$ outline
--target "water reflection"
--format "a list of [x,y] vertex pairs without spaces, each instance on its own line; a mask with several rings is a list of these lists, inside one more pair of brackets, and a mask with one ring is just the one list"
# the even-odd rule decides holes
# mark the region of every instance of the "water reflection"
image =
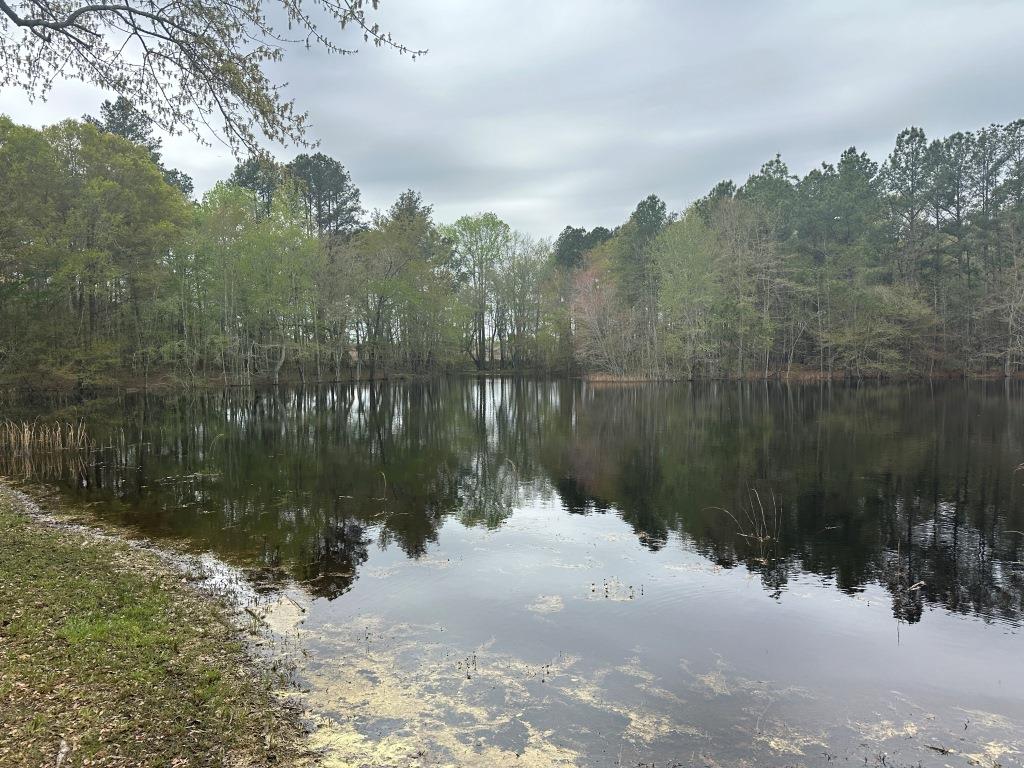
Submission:
[[1024,611],[1022,480],[1015,470],[1024,457],[1024,416],[1020,384],[963,384],[850,387],[718,384],[625,386],[505,379],[252,392],[241,390],[170,396],[136,394],[79,403],[7,402],[2,415],[17,417],[50,409],[63,417],[83,415],[102,447],[82,466],[61,467],[51,460],[28,468],[0,467],[0,471],[62,482],[65,489],[102,515],[156,537],[172,537],[252,570],[266,584],[295,578],[316,595],[334,599],[350,589],[374,546],[397,547],[410,558],[422,558],[450,518],[466,526],[500,527],[526,499],[556,501],[570,515],[617,514],[651,553],[672,546],[688,547],[725,569],[742,566],[759,577],[768,595],[781,599],[795,576],[817,574],[852,595],[875,583],[888,589],[897,619],[919,622],[927,605],[1017,623]]

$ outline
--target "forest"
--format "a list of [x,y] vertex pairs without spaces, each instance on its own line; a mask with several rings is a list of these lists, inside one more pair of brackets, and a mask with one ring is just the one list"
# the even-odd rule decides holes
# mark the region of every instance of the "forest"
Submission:
[[677,213],[654,194],[640,201],[626,220],[611,228],[566,226],[553,242],[514,230],[493,212],[470,213],[450,223],[436,221],[431,205],[412,189],[402,192],[388,210],[364,211],[359,189],[342,163],[321,153],[299,155],[287,163],[253,155],[196,201],[189,177],[164,165],[152,125],[124,98],[101,105],[100,114],[35,130],[0,116],[0,375],[8,381],[70,383],[162,382],[244,384],[287,380],[309,382],[448,372],[527,372],[629,379],[823,377],[1015,376],[1024,371],[1024,119],[931,140],[916,126],[900,132],[890,155],[879,162],[852,147],[800,178],[777,155],[739,185],[727,179]]

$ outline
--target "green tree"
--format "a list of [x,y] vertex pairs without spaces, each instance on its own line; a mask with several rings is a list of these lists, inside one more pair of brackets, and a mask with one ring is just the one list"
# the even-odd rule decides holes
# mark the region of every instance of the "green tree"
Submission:
[[336,160],[318,152],[312,155],[301,154],[288,164],[287,168],[294,180],[298,182],[298,193],[304,207],[311,231],[323,239],[350,235],[359,229],[363,212],[358,188],[354,185],[347,170]]
[[162,144],[161,140],[154,136],[154,127],[150,118],[135,108],[129,100],[122,96],[113,102],[106,100],[100,105],[100,118],[85,115],[82,119],[101,130],[121,137],[148,150],[153,161],[162,171],[167,182],[181,190],[186,198],[191,198],[194,192],[193,180],[189,175],[177,169],[169,169],[163,165],[160,152]]
[[284,176],[282,166],[266,154],[258,154],[236,164],[228,181],[233,185],[251,192],[255,202],[257,216],[268,217],[273,209],[275,197],[278,190],[284,183]]
[[510,245],[511,229],[494,214],[489,212],[460,218],[444,232],[453,245],[457,266],[471,312],[470,321],[466,336],[468,352],[478,370],[490,369],[495,362],[495,342],[499,328],[496,284]]
[[688,210],[681,219],[667,226],[659,236],[654,248],[659,272],[662,276],[658,300],[664,328],[662,338],[666,364],[673,370],[681,371],[688,379],[700,375],[715,376],[719,371],[716,306],[720,303],[715,273],[720,250],[713,230],[706,224],[700,209],[695,206]]
[[904,130],[897,136],[895,149],[887,160],[882,171],[883,189],[890,209],[892,251],[891,256],[892,272],[890,280],[913,284],[918,276],[918,271],[924,252],[924,240],[931,176],[927,141],[923,130],[915,127]]
[[339,279],[347,288],[354,314],[353,339],[360,363],[367,365],[371,376],[394,369],[419,372],[443,368],[451,363],[459,347],[463,309],[455,299],[456,279],[449,244],[439,233],[432,220],[432,209],[417,192],[407,189],[386,213],[376,213],[369,228],[357,234],[338,249]]
[[4,119],[0,141],[0,191],[5,201],[3,238],[11,255],[4,260],[5,276],[0,279],[10,303],[4,311],[20,319],[8,328],[3,346],[25,366],[99,378],[128,371],[145,377],[160,362],[158,346],[168,331],[163,309],[168,277],[166,258],[188,220],[188,209],[180,193],[168,185],[146,150],[89,125],[68,120],[39,132],[15,126]]
[[292,194],[275,195],[270,215],[257,215],[249,191],[223,182],[204,196],[198,212],[196,231],[192,245],[198,264],[195,275],[179,274],[179,281],[188,282],[196,293],[194,300],[204,311],[191,335],[200,338],[224,382],[250,383],[264,376],[276,383],[289,359],[303,379],[308,366],[317,364],[314,278],[321,266],[322,252],[316,240],[307,235],[299,202]]
[[666,204],[655,195],[650,195],[639,203],[614,240],[616,247],[615,271],[621,300],[628,311],[634,314],[637,336],[633,343],[638,360],[638,372],[657,377],[659,371],[658,346],[657,299],[660,283],[653,246],[655,240],[669,220]]

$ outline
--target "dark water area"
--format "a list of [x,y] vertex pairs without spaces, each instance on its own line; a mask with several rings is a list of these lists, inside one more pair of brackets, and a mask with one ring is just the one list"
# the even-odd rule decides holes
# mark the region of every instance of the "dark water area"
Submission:
[[949,383],[876,386],[737,384],[592,385],[579,382],[500,379],[290,390],[118,396],[77,403],[9,398],[0,405],[0,418],[82,418],[100,447],[79,465],[37,458],[31,467],[0,464],[0,472],[154,539],[213,554],[243,570],[265,593],[287,595],[272,620],[303,651],[299,671],[332,765],[817,765],[840,761],[892,765],[1020,765],[1024,748],[1024,639],[1024,392],[1019,383]]

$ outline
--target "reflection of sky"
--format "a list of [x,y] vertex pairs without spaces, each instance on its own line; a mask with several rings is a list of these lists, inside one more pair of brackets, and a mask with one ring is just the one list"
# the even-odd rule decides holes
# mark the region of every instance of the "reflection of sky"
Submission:
[[[752,743],[736,734],[751,727],[751,712],[772,705],[760,728],[766,732],[814,734],[832,750],[857,749],[860,725],[896,718],[921,719],[927,709],[930,733],[959,735],[967,709],[994,713],[1024,726],[1024,703],[1015,682],[1024,678],[1018,631],[1006,624],[989,624],[934,608],[918,625],[896,624],[888,591],[872,585],[856,596],[841,593],[826,578],[793,577],[776,601],[745,568],[720,569],[677,538],[652,554],[616,514],[568,515],[557,502],[532,499],[522,504],[500,529],[468,528],[450,519],[422,559],[410,560],[396,547],[374,547],[352,590],[335,601],[313,600],[305,630],[315,658],[354,653],[353,665],[360,665],[355,627],[374,627],[366,646],[386,655],[390,649],[413,681],[426,673],[460,681],[466,658],[489,669],[517,669],[529,678],[529,696],[510,681],[487,679],[497,687],[506,683],[573,735],[562,745],[594,754],[617,745],[622,733],[587,733],[595,714],[592,701],[578,701],[578,690],[597,691],[616,707],[638,706],[661,723],[656,736],[635,745],[639,753],[666,759],[690,743],[691,731],[673,733],[666,723],[678,721],[735,747],[716,747],[745,756]],[[922,745],[904,744],[904,756]]]

